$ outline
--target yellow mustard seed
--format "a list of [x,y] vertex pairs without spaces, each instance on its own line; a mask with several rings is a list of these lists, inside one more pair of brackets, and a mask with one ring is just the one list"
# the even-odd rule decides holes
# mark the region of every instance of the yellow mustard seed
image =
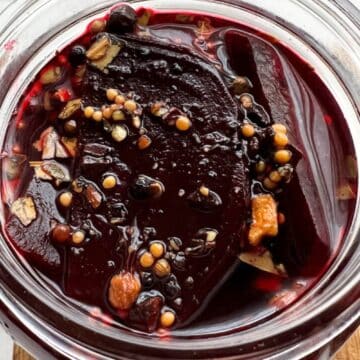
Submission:
[[155,242],[151,244],[149,249],[150,251],[150,252],[154,258],[159,258],[163,256],[164,252],[164,245],[162,243],[158,242]]
[[66,192],[61,193],[59,197],[59,203],[64,207],[69,207],[72,203],[73,196],[71,192],[66,191]]
[[109,107],[106,107],[102,112],[103,118],[108,119],[110,119],[111,118],[113,114],[113,110]]
[[173,312],[169,311],[166,311],[161,314],[160,321],[161,326],[167,328],[171,327],[174,324],[175,320],[175,316]]
[[84,116],[87,118],[92,118],[93,114],[94,114],[95,110],[92,106],[89,106],[85,108],[84,111]]
[[277,183],[281,181],[282,179],[282,178],[279,172],[275,170],[273,171],[269,174],[269,178],[272,182]]
[[282,149],[283,150],[280,150],[276,151],[274,155],[274,159],[277,163],[281,164],[285,164],[289,162],[292,156],[292,155],[291,151]]
[[277,188],[277,183],[274,182],[267,177],[263,180],[263,185],[266,189],[271,190],[273,190]]
[[139,259],[140,265],[144,268],[150,268],[153,264],[154,262],[154,258],[152,254],[148,252],[144,252],[140,257],[140,261]]
[[107,89],[106,94],[108,100],[110,101],[114,101],[115,99],[118,95],[118,91],[115,89],[109,88],[111,89]]
[[281,133],[285,134],[287,133],[287,129],[283,124],[277,123],[272,125],[273,130],[277,133]]
[[112,119],[115,121],[120,121],[125,120],[125,115],[122,110],[117,110],[112,113]]
[[98,110],[94,112],[92,116],[92,119],[97,122],[98,122],[102,121],[103,117],[102,111]]
[[201,186],[199,190],[200,194],[206,197],[209,196],[209,192],[210,192],[209,188],[208,188],[205,186]]
[[131,113],[135,111],[137,107],[137,105],[135,101],[133,100],[126,100],[124,104],[124,108]]
[[255,129],[253,125],[249,124],[244,124],[241,129],[242,133],[243,136],[248,138],[254,136],[255,132]]
[[112,175],[107,175],[103,180],[102,185],[104,189],[111,189],[115,187],[117,183],[117,181],[116,177]]
[[274,137],[274,145],[277,147],[283,147],[287,145],[289,141],[287,135],[283,133],[279,132],[277,132]]
[[117,125],[118,126],[114,126],[114,127],[111,134],[113,139],[117,142],[121,142],[125,140],[127,136],[127,130],[123,126]]
[[190,119],[188,117],[184,116],[179,116],[177,119],[175,124],[177,129],[181,131],[185,131],[189,130],[192,125],[192,123]]
[[72,241],[74,244],[78,244],[82,243],[85,239],[85,235],[84,231],[80,230],[75,231],[72,235]]
[[115,99],[115,104],[119,105],[123,105],[125,103],[126,99],[124,95],[117,95]]

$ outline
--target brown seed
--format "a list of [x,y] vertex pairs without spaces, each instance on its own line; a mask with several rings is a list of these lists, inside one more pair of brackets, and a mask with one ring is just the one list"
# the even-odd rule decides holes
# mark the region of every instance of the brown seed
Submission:
[[274,159],[277,163],[281,164],[285,164],[289,162],[292,156],[292,155],[291,151],[287,150],[277,150],[274,155]]
[[169,110],[165,103],[163,102],[157,102],[153,104],[152,105],[150,110],[152,114],[153,115],[157,117],[161,117],[166,114]]
[[98,110],[94,112],[92,116],[92,119],[97,122],[101,122],[103,118],[103,116],[102,111]]
[[154,261],[154,259],[153,255],[149,252],[146,251],[141,255],[139,260],[140,264],[143,268],[149,268],[153,265]]
[[141,135],[138,140],[137,145],[140,150],[143,150],[147,148],[151,145],[152,141],[149,136],[145,135]]
[[255,132],[255,129],[253,125],[249,124],[244,124],[241,129],[243,136],[248,138],[254,136]]
[[165,259],[161,259],[157,261],[154,266],[154,271],[157,276],[161,278],[169,275],[171,271],[171,268],[169,262]]
[[110,101],[114,101],[118,95],[118,91],[115,89],[109,88],[108,90],[107,88],[106,95],[108,100]]
[[126,100],[124,104],[124,108],[131,113],[133,112],[137,109],[137,105],[135,101],[133,100]]
[[177,119],[175,124],[177,129],[181,131],[185,131],[189,130],[192,125],[192,123],[190,119],[188,117],[184,116],[179,116]]
[[83,189],[84,190],[82,186],[80,186],[79,182],[76,180],[75,179],[72,183],[72,188],[74,192],[78,193],[82,193]]
[[95,110],[92,106],[89,106],[85,108],[84,111],[84,116],[87,118],[92,118],[93,114],[94,114]]
[[283,224],[285,223],[286,219],[284,214],[280,212],[278,214],[278,224],[282,225]]
[[69,226],[65,224],[57,224],[52,231],[52,237],[55,241],[60,242],[62,243],[66,241],[70,238],[71,230]]
[[282,178],[279,172],[275,170],[276,171],[272,171],[269,175],[270,180],[275,183],[281,182]]
[[141,290],[141,284],[138,275],[123,271],[121,273],[113,276],[111,280],[108,295],[110,304],[115,308],[121,310],[125,311],[130,309],[135,302]]
[[266,163],[264,161],[260,160],[256,165],[256,172],[259,174],[263,174],[261,173],[265,172],[266,168]]
[[172,326],[174,324],[175,320],[175,315],[173,312],[169,311],[166,311],[162,313],[160,319],[161,326],[164,327],[168,328]]
[[279,132],[277,132],[274,137],[274,144],[275,146],[280,148],[285,146],[287,145],[289,141],[287,135],[283,133]]
[[85,232],[81,230],[76,230],[72,235],[72,241],[74,244],[78,244],[82,243],[85,239]]
[[267,177],[267,178],[264,179],[263,182],[264,187],[269,190],[273,190],[277,188],[277,184],[278,183],[274,182]]
[[245,92],[249,91],[250,85],[249,80],[245,77],[239,76],[235,78],[232,84],[232,88],[235,94],[240,95]]
[[150,249],[150,252],[154,258],[159,258],[163,256],[164,252],[164,247],[162,243],[158,242],[153,242],[150,246],[149,251]]
[[76,133],[77,128],[77,124],[75,120],[68,120],[64,125],[64,129],[68,134],[72,134]]
[[277,133],[281,133],[285,134],[287,133],[287,129],[283,124],[277,123],[272,125],[273,130]]
[[245,109],[250,109],[253,105],[253,101],[251,96],[247,95],[244,95],[240,97],[240,101],[242,105]]
[[115,187],[117,183],[117,181],[116,177],[112,175],[107,175],[103,180],[102,185],[104,189],[111,189]]
[[67,207],[71,206],[72,202],[73,196],[71,192],[63,192],[59,197],[59,202],[63,207]]
[[115,121],[121,121],[125,120],[125,115],[123,111],[119,110],[115,110],[112,114],[112,119]]
[[96,34],[104,31],[106,27],[106,21],[104,20],[99,20],[97,19],[92,22],[90,26],[90,31],[94,34]]

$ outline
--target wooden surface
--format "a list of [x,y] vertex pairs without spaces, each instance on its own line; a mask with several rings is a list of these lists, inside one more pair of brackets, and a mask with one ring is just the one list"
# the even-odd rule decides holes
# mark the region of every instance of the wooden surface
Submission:
[[[333,360],[360,360],[360,328],[358,330],[347,342],[343,347],[337,354]],[[29,355],[21,348],[15,344],[14,349],[14,355],[13,360],[34,360],[34,358]],[[42,358],[38,360],[43,360]]]

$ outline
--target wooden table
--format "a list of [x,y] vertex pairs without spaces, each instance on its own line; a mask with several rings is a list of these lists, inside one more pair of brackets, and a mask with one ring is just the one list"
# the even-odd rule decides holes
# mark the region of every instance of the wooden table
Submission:
[[[337,354],[333,360],[360,360],[360,329],[358,329],[356,333],[351,337],[343,347]],[[34,360],[34,358],[29,355],[20,347],[15,345],[14,350],[14,355],[13,360]]]

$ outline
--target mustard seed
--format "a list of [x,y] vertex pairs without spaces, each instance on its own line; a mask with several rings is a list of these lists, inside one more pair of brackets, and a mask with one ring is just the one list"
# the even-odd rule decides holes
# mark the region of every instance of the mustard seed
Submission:
[[271,190],[273,190],[277,188],[277,183],[274,182],[267,177],[263,181],[263,185],[266,189]]
[[102,111],[98,110],[94,112],[92,116],[92,119],[97,122],[98,122],[102,121],[103,117]]
[[112,119],[115,121],[120,121],[125,120],[125,115],[122,110],[117,110],[112,113]]
[[164,252],[164,245],[159,242],[155,242],[151,244],[149,249],[150,251],[150,252],[154,258],[159,258],[163,256]]
[[269,178],[272,182],[277,183],[281,181],[282,179],[282,178],[279,172],[275,170],[276,171],[272,171],[269,175]]
[[152,254],[149,252],[144,252],[140,257],[140,261],[139,259],[140,265],[144,268],[148,268],[152,266],[154,262],[154,258]]
[[113,113],[112,109],[110,107],[106,107],[102,112],[103,118],[108,119],[110,119],[112,117]]
[[111,89],[107,89],[106,94],[108,100],[110,101],[114,101],[118,95],[118,91],[115,89],[109,88]]
[[89,106],[85,108],[84,111],[84,116],[87,118],[92,118],[93,114],[94,114],[95,110],[93,107]]
[[115,98],[115,104],[119,105],[123,105],[125,103],[126,99],[123,95],[117,95]]
[[177,129],[181,131],[187,131],[192,126],[192,122],[191,121],[188,117],[184,116],[179,116],[177,119],[175,124]]
[[69,207],[72,203],[73,196],[71,192],[64,192],[62,193],[61,193],[58,199],[61,206],[65,207]]
[[168,328],[172,326],[174,324],[175,320],[175,316],[173,312],[169,311],[166,311],[162,313],[160,319],[161,326],[164,327]]
[[80,230],[75,231],[72,235],[72,241],[74,244],[78,244],[82,243],[85,239],[85,235],[84,231]]
[[250,124],[244,124],[241,129],[243,136],[248,138],[254,136],[255,132],[255,127]]
[[102,185],[104,189],[111,189],[115,187],[117,183],[117,181],[116,177],[112,175],[107,175],[103,180]]
[[127,130],[123,126],[117,125],[118,126],[114,126],[114,127],[111,134],[113,139],[117,142],[121,142],[126,139],[127,135]]
[[287,133],[287,129],[283,124],[277,123],[275,124],[273,124],[272,127],[276,134],[277,133],[281,133],[285,134]]
[[135,101],[133,100],[126,100],[124,104],[124,108],[131,113],[133,112],[137,109],[137,105]]
[[277,150],[274,155],[274,159],[277,163],[281,164],[285,164],[289,162],[292,156],[292,155],[291,151],[287,150]]
[[260,161],[256,163],[256,165],[255,169],[258,174],[261,174],[265,172],[266,168],[266,163],[264,161],[260,160]]
[[206,197],[209,196],[209,192],[210,192],[209,188],[205,187],[206,186],[201,186],[199,190],[200,194]]
[[277,147],[283,147],[287,145],[289,141],[288,142],[288,138],[286,134],[279,132],[277,132],[274,137],[274,145]]

